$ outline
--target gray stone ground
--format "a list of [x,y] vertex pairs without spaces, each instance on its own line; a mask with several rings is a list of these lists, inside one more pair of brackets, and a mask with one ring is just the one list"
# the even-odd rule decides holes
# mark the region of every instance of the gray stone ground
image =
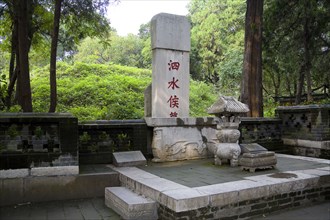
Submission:
[[222,166],[217,166],[213,165],[213,159],[195,160],[190,160],[174,162],[156,163],[150,163],[146,166],[140,166],[139,168],[158,176],[175,182],[190,187],[196,187],[228,182],[241,180],[245,177],[275,173],[279,172],[301,170],[318,168],[327,166],[327,164],[309,161],[278,156],[277,158],[278,162],[275,169],[257,170],[254,174],[247,171],[241,171],[240,167],[231,167],[227,164]]
[[14,206],[0,207],[0,220],[39,220],[88,220],[119,220],[120,218],[114,211],[106,207],[104,203],[104,198],[93,198],[91,199],[74,200],[66,201],[61,201],[49,202],[30,204],[22,204]]
[[[117,220],[122,219],[115,213],[104,205],[104,198],[92,198],[94,199],[89,199],[66,201],[61,201],[41,203],[16,205],[17,206],[0,207],[0,219],[3,220],[72,220]],[[314,205],[271,214],[266,216],[262,216],[251,218],[254,220],[319,220],[330,220],[330,202],[323,203]]]
[[[155,164],[150,162],[147,166],[138,167],[144,170],[159,176],[189,187],[195,187],[208,185],[212,184],[239,180],[245,177],[253,175],[261,175],[269,173],[309,169],[328,166],[327,164],[303,160],[284,157],[278,157],[278,164],[275,170],[262,170],[252,173],[245,171],[241,171],[240,168],[232,168],[228,169],[229,166],[218,167],[212,165],[212,159]],[[88,199],[65,201],[46,202],[42,203],[23,204],[12,206],[0,207],[0,220],[20,219],[25,220],[49,219],[60,220],[64,219],[73,220],[75,219],[80,220],[93,219],[97,220],[102,219],[108,219],[115,220],[120,218],[115,212],[105,206],[104,202],[104,198],[94,198]],[[284,220],[288,219],[293,220],[330,220],[330,201],[319,204],[283,211],[265,216],[260,216],[252,219],[259,220],[265,219],[270,220]],[[80,167],[80,173],[108,172],[111,169],[105,165],[90,165],[85,167]]]
[[269,215],[256,217],[250,219],[257,220],[329,220],[330,218],[330,202],[324,202],[326,203],[317,204],[312,206],[302,207],[295,209],[290,210],[283,212],[273,213]]

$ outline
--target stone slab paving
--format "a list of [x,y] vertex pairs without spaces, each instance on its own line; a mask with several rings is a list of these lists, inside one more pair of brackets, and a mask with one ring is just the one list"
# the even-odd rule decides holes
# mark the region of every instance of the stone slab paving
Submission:
[[251,218],[251,220],[287,220],[285,219],[292,220],[329,220],[330,218],[330,202],[327,202],[323,203],[317,204],[310,206],[297,208],[283,212],[277,212],[267,215],[260,216]]
[[288,171],[303,170],[321,168],[328,166],[330,167],[330,160],[325,160],[320,163],[320,159],[301,157],[277,154],[277,159],[278,161],[275,169],[261,170],[256,170],[255,174],[247,171],[241,171],[241,167],[232,167],[228,164],[221,166],[213,166],[213,159],[195,160],[179,161],[175,162],[155,163],[149,162],[147,166],[140,166],[139,168],[162,178],[170,180],[188,187],[197,187],[241,180],[247,177],[282,172]]
[[65,220],[88,220],[86,219],[95,220],[118,220],[121,218],[114,211],[105,206],[104,202],[104,198],[94,198],[90,199],[74,200],[64,201],[60,201],[40,203],[29,203],[11,206],[0,207],[0,219],[3,220]]
[[[158,197],[160,202],[168,205],[174,210],[186,210],[187,202],[191,203],[191,198],[196,200],[195,206],[200,207],[204,206],[207,198],[211,199],[213,203],[224,202],[221,196],[227,196],[242,191],[246,197],[254,192],[253,187],[257,187],[264,189],[271,189],[263,186],[270,184],[274,186],[278,184],[288,189],[295,188],[295,183],[292,184],[285,180],[265,178],[265,175],[272,173],[274,174],[286,171],[294,171],[297,176],[296,181],[300,185],[307,180],[306,185],[317,179],[313,177],[328,175],[330,172],[330,161],[303,157],[295,157],[287,155],[278,155],[278,164],[276,169],[272,170],[262,170],[252,173],[228,166],[220,167],[216,167],[212,165],[213,160],[202,160],[186,161],[167,163],[150,164],[138,168],[130,167],[124,167],[119,169],[126,175],[120,175],[121,181],[126,182],[128,186],[134,183],[130,180],[138,181],[135,184],[139,191],[149,192],[149,198]],[[107,219],[120,219],[118,215],[113,211],[105,206],[103,197],[94,199],[89,199],[69,201],[39,203],[18,205],[14,206],[0,207],[0,219]],[[330,207],[330,202],[325,202],[313,209],[304,215],[310,217],[304,219],[327,219],[328,211],[324,209],[324,206]],[[80,169],[84,172],[113,172],[115,168],[105,165],[94,165]],[[237,184],[237,190],[231,192],[232,184]],[[303,207],[297,210],[299,211],[308,210]],[[289,219],[285,217],[270,219]],[[235,199],[237,196],[233,195],[229,198]],[[272,191],[277,190],[277,187],[272,187]],[[262,215],[259,219],[265,219]],[[286,211],[283,213],[290,213],[290,211]],[[143,168],[147,172],[142,171]],[[253,183],[253,186],[248,185]],[[211,193],[215,191],[214,195]],[[243,181],[244,183],[238,184]]]

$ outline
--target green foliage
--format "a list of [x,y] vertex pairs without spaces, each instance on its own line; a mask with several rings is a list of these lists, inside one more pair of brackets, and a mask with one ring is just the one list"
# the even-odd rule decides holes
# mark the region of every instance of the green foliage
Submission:
[[[100,38],[85,38],[78,47],[78,52],[74,56],[74,61],[78,62],[91,63],[98,63],[102,64],[107,63],[111,63],[141,68],[150,67],[150,64],[146,62],[145,57],[152,53],[150,48],[150,54],[148,50],[150,46],[148,47],[145,42],[150,43],[148,39],[145,40],[135,35],[130,34],[124,37],[120,36],[113,32],[108,40],[110,43],[106,46],[100,43]],[[146,49],[148,52],[147,54]]]
[[[58,112],[69,112],[78,117],[80,121],[94,120],[99,119],[109,120],[116,119],[139,119],[144,117],[144,91],[151,82],[151,71],[149,70],[111,64],[97,64],[77,63],[70,65],[64,62],[58,62],[57,74],[58,94]],[[203,116],[207,115],[206,110],[213,102],[216,98],[213,86],[191,80],[190,97],[190,107],[192,116]],[[36,112],[46,112],[49,104],[49,91],[48,66],[41,68],[35,68],[32,74],[32,82],[33,104]]]
[[190,82],[190,116],[193,117],[203,116],[207,116],[207,108],[211,106],[216,100],[218,98],[218,94],[215,92],[215,88],[205,83],[192,80]]
[[268,91],[276,96],[295,95],[297,88],[297,84],[300,74],[304,73],[306,80],[307,76],[307,67],[310,67],[312,82],[312,88],[318,87],[324,84],[330,84],[329,70],[330,66],[330,46],[330,27],[329,23],[330,15],[329,13],[330,7],[329,1],[321,0],[307,0],[286,2],[278,0],[272,0],[270,1],[265,1],[264,10],[264,26],[263,58],[264,86]]
[[110,136],[109,138],[109,133],[108,135],[105,131],[101,131],[103,132],[99,135],[99,139],[104,141],[109,140]]
[[37,139],[41,139],[42,138],[43,132],[42,128],[39,126],[38,125],[35,129],[34,133]]
[[269,99],[264,99],[264,108],[263,106],[264,113],[264,117],[272,118],[275,117],[275,112],[276,108],[280,105],[278,104],[280,103],[274,102],[272,98],[267,98]]
[[119,144],[118,142],[120,148],[128,151],[132,150],[131,147],[131,143],[129,135],[124,133],[121,133],[117,135],[118,140]]
[[191,73],[193,78],[210,82],[218,86],[222,94],[231,95],[238,95],[242,69],[244,42],[244,25],[245,3],[238,0],[227,0],[223,1],[213,0],[206,1],[192,0],[189,6],[190,18],[192,23],[191,38],[192,51],[191,54]]
[[83,135],[79,136],[79,139],[81,143],[89,143],[87,142],[91,140],[91,136],[87,133],[89,132],[83,132]]
[[17,125],[16,124],[12,124],[8,129],[7,131],[7,135],[8,135],[12,138],[14,138],[19,135],[19,133],[17,129]]

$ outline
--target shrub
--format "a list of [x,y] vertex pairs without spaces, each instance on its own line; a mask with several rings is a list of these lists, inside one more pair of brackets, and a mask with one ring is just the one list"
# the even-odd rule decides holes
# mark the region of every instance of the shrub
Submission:
[[[144,117],[144,90],[151,82],[151,71],[149,70],[111,64],[95,64],[75,63],[73,66],[63,62],[58,62],[57,69],[57,87],[58,99],[57,112],[69,112],[76,116],[81,121],[103,119],[109,120],[114,119],[139,119]],[[33,71],[31,83],[32,89],[34,111],[39,112],[47,112],[49,107],[49,67],[37,68]],[[198,82],[191,80],[190,99],[190,116],[203,116],[207,115],[206,110],[215,100],[217,97],[212,86],[206,84],[202,82]]]

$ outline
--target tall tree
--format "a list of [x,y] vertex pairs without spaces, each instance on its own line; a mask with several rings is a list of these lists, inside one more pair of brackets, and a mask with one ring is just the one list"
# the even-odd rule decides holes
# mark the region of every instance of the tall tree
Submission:
[[262,26],[263,4],[263,0],[247,0],[247,6],[245,24],[245,49],[244,53],[243,74],[241,88],[241,101],[249,106],[250,111],[247,116],[256,117],[263,117],[263,105],[262,82]]
[[52,38],[51,47],[50,68],[50,105],[49,112],[55,112],[57,103],[57,95],[56,76],[56,63],[57,47],[59,32],[60,18],[61,10],[61,6],[62,0],[55,0],[54,20]]
[[192,25],[191,36],[191,59],[190,66],[192,78],[205,81],[210,82],[217,86],[222,94],[239,96],[239,89],[243,58],[244,46],[244,17],[246,4],[239,0],[191,0],[189,7],[189,11]]
[[264,52],[266,74],[276,75],[280,74],[283,79],[279,85],[279,95],[293,95],[295,104],[300,104],[307,94],[307,101],[312,101],[313,97],[312,95],[313,87],[319,87],[325,84],[329,84],[328,80],[330,63],[325,60],[330,60],[330,2],[325,0],[311,0],[291,1],[287,2],[279,0],[270,0],[265,3],[264,24]]
[[302,35],[303,33],[302,39],[303,37],[303,64],[300,69],[299,75],[299,79],[297,89],[295,104],[298,104],[302,102],[301,98],[303,90],[305,78],[306,76],[307,82],[307,101],[313,101],[312,93],[311,70],[311,64],[310,49],[312,43],[311,38],[311,30],[310,26],[314,19],[312,14],[311,11],[311,4],[309,0],[308,1],[304,0],[303,11],[303,25],[302,23],[303,28]]
[[[56,1],[56,6],[57,14],[51,18],[54,7],[49,0],[44,1],[38,0],[24,0],[20,1],[4,0],[0,2],[0,24],[6,24],[0,27],[0,36],[3,42],[12,45],[11,49],[12,55],[10,66],[10,82],[8,88],[8,99],[10,99],[16,80],[16,95],[18,102],[22,107],[23,111],[32,111],[32,102],[29,71],[29,55],[31,44],[33,49],[36,49],[40,43],[49,41],[51,32],[53,33],[52,37],[52,47],[51,88],[51,97],[52,101],[49,111],[54,112],[56,107],[56,72],[54,72],[56,65],[56,48],[58,40],[72,51],[73,45],[78,43],[79,41],[87,36],[106,36],[110,29],[109,22],[105,17],[106,9],[110,0],[66,0]],[[59,23],[61,14],[63,22]],[[54,32],[51,31],[51,27],[54,27]],[[59,31],[62,31],[62,37],[60,36]],[[9,108],[11,102],[7,102]],[[52,21],[54,25],[51,25]]]
[[22,108],[23,112],[32,112],[32,105],[31,88],[30,83],[29,64],[29,60],[28,55],[30,47],[31,42],[29,39],[29,30],[28,30],[30,26],[29,21],[29,14],[28,16],[29,7],[31,7],[31,0],[22,0],[14,2],[16,9],[15,11],[16,13],[18,24],[18,48],[19,56],[18,54],[19,68],[18,77],[19,83],[18,83],[20,95],[20,99],[18,101]]

